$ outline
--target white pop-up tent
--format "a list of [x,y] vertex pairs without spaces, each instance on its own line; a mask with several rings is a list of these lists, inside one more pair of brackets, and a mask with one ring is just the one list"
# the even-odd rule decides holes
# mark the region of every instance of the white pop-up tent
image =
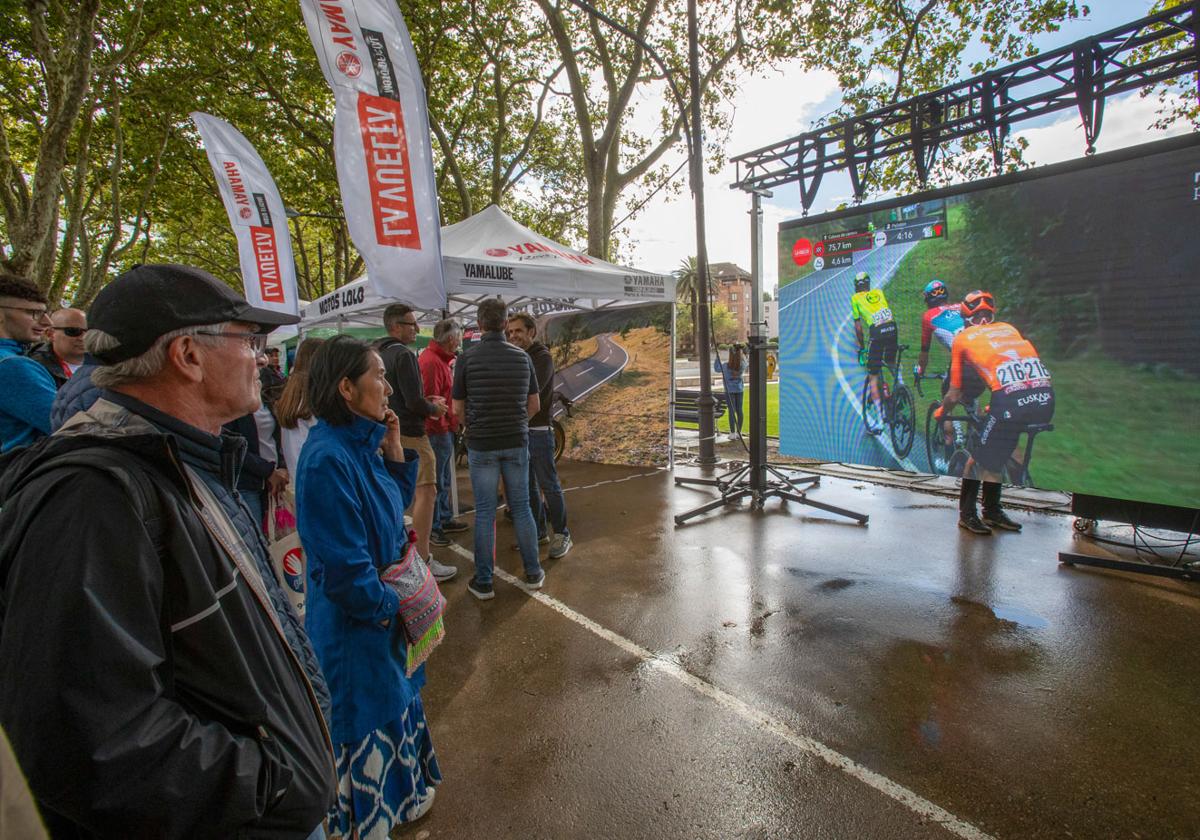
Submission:
[[[552,311],[593,310],[634,302],[674,302],[675,293],[673,276],[639,271],[599,260],[548,239],[516,222],[493,204],[476,215],[441,230],[442,259],[447,293],[446,309],[420,312],[422,322],[432,323],[446,316],[472,321],[476,302],[485,298],[499,296],[515,309],[536,308],[539,314]],[[394,300],[377,295],[365,276],[302,307],[301,330],[342,325],[381,326],[383,309]]]

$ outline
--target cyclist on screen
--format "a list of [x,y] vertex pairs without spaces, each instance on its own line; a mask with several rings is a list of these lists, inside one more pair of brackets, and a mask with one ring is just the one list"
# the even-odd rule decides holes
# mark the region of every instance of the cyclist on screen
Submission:
[[[995,321],[995,298],[986,291],[974,291],[964,296],[960,311],[967,325],[955,338],[952,345],[949,386],[937,416],[947,416],[956,405],[964,402],[964,383],[969,372],[975,372],[991,392],[991,399],[980,433],[980,443],[965,467],[960,496],[960,527],[977,534],[990,534],[993,527],[1020,532],[1021,526],[1008,517],[1000,507],[1001,473],[1009,458],[1013,457],[1019,436],[1029,425],[1049,423],[1054,413],[1054,395],[1050,376],[1033,345],[1010,324]],[[981,520],[975,511],[981,480],[983,489],[983,515]],[[967,478],[974,464],[978,479]]]
[[[878,415],[882,418],[881,397],[879,381],[883,362],[893,365],[896,359],[898,340],[897,328],[892,311],[881,289],[871,289],[871,276],[865,270],[855,276],[855,293],[851,299],[851,307],[858,347],[858,358],[860,365],[866,365],[870,385],[871,397]],[[864,322],[868,328],[864,335]]]
[[923,294],[927,308],[922,319],[920,352],[914,371],[918,376],[923,376],[927,367],[930,347],[935,337],[949,352],[955,337],[965,326],[959,303],[950,303],[948,289],[941,280],[934,279],[924,287]]

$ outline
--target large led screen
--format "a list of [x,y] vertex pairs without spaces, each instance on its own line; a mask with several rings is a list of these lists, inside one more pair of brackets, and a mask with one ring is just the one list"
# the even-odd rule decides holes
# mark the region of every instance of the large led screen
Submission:
[[[981,453],[1008,483],[1200,508],[1200,141],[1192,135],[1090,159],[781,224],[778,245],[780,288],[780,449],[787,455],[959,476],[969,458]],[[960,301],[972,290],[988,291],[995,305],[995,324],[962,327]],[[952,366],[951,347],[963,402],[943,423],[931,416]],[[948,308],[927,305],[924,289],[935,280],[948,289]],[[866,273],[870,288],[851,309],[857,276]],[[923,378],[915,377],[924,339],[929,345]],[[873,391],[866,372],[877,365],[881,383]],[[868,349],[860,353],[857,326]]]

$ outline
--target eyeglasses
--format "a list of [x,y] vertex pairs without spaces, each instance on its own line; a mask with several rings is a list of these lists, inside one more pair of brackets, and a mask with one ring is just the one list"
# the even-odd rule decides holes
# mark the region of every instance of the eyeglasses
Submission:
[[27,314],[34,320],[40,320],[48,316],[48,310],[45,308],[35,308],[0,305],[0,309],[23,312]]
[[198,331],[198,334],[209,336],[243,340],[256,356],[264,352],[268,338],[267,334],[254,333],[228,332],[210,331]]
[[400,325],[412,327],[419,327],[418,321],[404,321],[396,322]]
[[76,338],[84,336],[88,332],[88,328],[68,327],[56,327],[55,330],[60,331],[69,337]]

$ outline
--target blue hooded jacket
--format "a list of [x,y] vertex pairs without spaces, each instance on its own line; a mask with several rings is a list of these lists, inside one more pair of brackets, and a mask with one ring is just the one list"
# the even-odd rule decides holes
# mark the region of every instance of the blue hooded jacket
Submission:
[[51,376],[41,364],[25,355],[26,346],[14,339],[0,338],[0,452],[5,452],[16,447],[28,445],[50,433],[50,414],[56,391],[56,386]]
[[410,679],[404,675],[406,650],[402,625],[396,618],[400,600],[395,591],[379,579],[380,571],[403,555],[408,541],[402,512],[412,500],[416,481],[418,455],[406,448],[404,463],[388,461],[378,452],[387,427],[357,415],[350,424],[334,426],[321,419],[311,430],[299,459],[296,480],[297,521],[307,567],[306,626],[332,695],[332,736],[336,744],[356,744],[373,731],[401,717],[425,681],[423,666]]

